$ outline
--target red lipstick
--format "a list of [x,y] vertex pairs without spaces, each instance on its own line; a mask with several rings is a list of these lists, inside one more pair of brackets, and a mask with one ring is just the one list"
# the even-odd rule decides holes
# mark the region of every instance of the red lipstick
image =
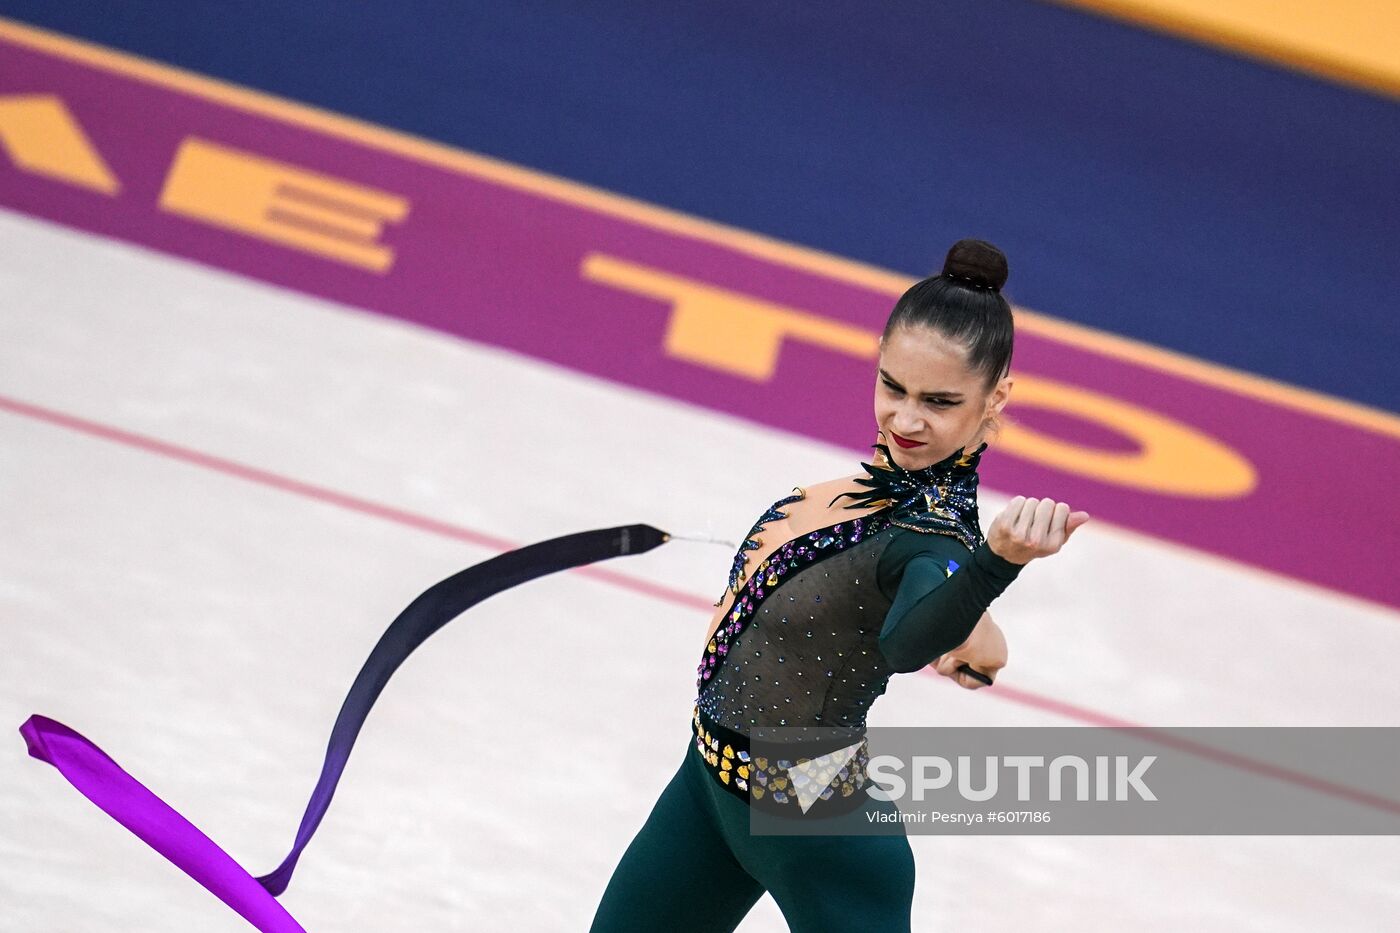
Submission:
[[896,443],[903,448],[911,448],[920,446],[924,446],[924,442],[918,442],[907,439],[893,432],[890,432]]

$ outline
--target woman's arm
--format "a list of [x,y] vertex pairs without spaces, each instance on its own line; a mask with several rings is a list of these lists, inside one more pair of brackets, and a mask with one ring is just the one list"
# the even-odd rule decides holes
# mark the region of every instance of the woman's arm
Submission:
[[[1022,567],[998,557],[984,542],[972,553],[951,537],[940,535],[921,535],[912,539],[906,535],[887,546],[888,562],[882,554],[886,578],[898,576],[898,585],[879,637],[880,647],[891,667],[898,672],[916,671],[967,642],[988,606],[1014,580]],[[919,549],[907,555],[910,548]]]
[[967,641],[988,605],[1007,588],[1028,561],[1057,553],[1075,530],[1090,519],[1086,512],[1072,512],[1066,503],[1017,496],[993,521],[986,540],[971,552],[950,537],[936,534],[896,537],[886,548],[877,568],[877,579],[885,593],[890,594],[888,579],[899,581],[879,637],[882,650],[895,672],[909,672],[921,668]]

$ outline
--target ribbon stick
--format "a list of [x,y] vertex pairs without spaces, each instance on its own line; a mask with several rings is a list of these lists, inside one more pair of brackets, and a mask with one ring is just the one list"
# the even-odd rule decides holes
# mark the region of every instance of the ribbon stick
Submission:
[[20,728],[32,756],[54,765],[78,790],[265,933],[295,933],[303,929],[274,898],[285,890],[299,858],[324,816],[354,744],[370,710],[392,674],[424,640],[472,606],[497,593],[542,576],[605,559],[650,551],[672,536],[649,525],[635,524],[572,534],[514,549],[465,569],[427,589],[399,614],[380,638],[353,683],[334,724],[321,773],[302,818],[291,850],[273,872],[254,878],[193,825],[116,764],[103,751],[74,730],[49,718],[33,714]]

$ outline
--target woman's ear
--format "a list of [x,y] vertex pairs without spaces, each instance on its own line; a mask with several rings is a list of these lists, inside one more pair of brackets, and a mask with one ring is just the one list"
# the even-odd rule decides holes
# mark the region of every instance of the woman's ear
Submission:
[[1012,377],[1008,376],[1002,378],[994,388],[988,398],[983,421],[985,435],[995,438],[1004,427],[999,416],[1008,401],[1013,381]]
[[999,415],[1009,400],[1012,387],[1014,383],[1014,377],[1009,375],[1002,378],[994,389],[988,403],[988,416],[994,418]]

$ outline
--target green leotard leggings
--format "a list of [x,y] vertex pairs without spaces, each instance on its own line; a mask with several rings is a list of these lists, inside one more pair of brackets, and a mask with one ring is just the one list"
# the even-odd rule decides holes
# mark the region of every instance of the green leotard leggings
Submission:
[[[766,889],[772,895],[793,933],[826,933],[843,928],[876,933],[909,932],[916,866],[905,834],[805,836],[751,835],[748,805],[719,786],[705,768],[691,736],[687,742],[685,757],[613,873],[591,925],[591,933],[634,933],[653,930],[668,933],[727,933],[735,929]],[[870,811],[897,812],[892,803],[867,797],[864,807],[832,821],[854,820],[867,824]]]

